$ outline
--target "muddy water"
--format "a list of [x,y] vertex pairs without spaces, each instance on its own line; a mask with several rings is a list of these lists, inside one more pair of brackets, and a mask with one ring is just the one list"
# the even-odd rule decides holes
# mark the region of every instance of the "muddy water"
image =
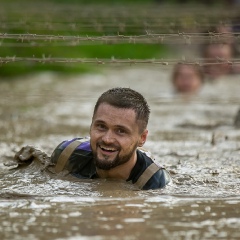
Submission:
[[[106,70],[100,74],[92,74],[81,76],[60,76],[49,73],[8,81],[0,81],[0,177],[0,239],[150,239],[240,239],[240,129],[234,128],[233,121],[240,104],[240,82],[237,76],[228,77],[211,84],[207,83],[198,95],[185,97],[174,94],[169,79],[169,69],[143,68],[126,68]],[[87,135],[94,103],[101,92],[113,86],[124,86],[133,88],[141,92],[148,99],[152,112],[149,125],[150,134],[145,147],[152,152],[156,159],[172,173],[173,183],[163,190],[147,191],[137,191],[130,185],[124,182],[100,180],[82,180],[51,176],[47,172],[42,172],[36,162],[25,168],[10,171],[3,163],[11,160],[15,151],[24,145],[29,144],[45,150],[49,155],[57,144],[63,140],[75,137]]]

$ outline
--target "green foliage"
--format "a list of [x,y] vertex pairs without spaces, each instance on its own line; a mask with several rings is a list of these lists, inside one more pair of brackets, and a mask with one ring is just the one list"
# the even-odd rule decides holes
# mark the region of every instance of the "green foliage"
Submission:
[[[75,10],[73,6],[78,6],[85,3],[92,4],[118,4],[124,4],[129,3],[138,5],[141,3],[153,3],[155,0],[103,0],[99,1],[89,0],[50,0],[48,1],[44,0],[40,2],[35,0],[9,1],[2,0],[2,6],[5,10],[3,18],[8,27],[4,27],[4,22],[0,27],[0,33],[14,34],[24,34],[28,33],[33,34],[48,35],[77,36],[91,36],[114,35],[118,34],[118,29],[109,27],[103,28],[100,33],[92,26],[85,28],[81,26],[91,23],[91,18],[80,19],[76,10],[72,21],[70,11]],[[113,58],[118,59],[143,59],[162,58],[166,56],[169,50],[166,46],[158,44],[112,44],[92,43],[84,45],[70,46],[56,45],[61,42],[52,43],[43,40],[37,43],[42,43],[46,45],[42,47],[34,45],[34,41],[28,41],[27,39],[19,40],[8,40],[4,39],[2,47],[0,44],[0,57],[33,57],[40,58],[44,57],[59,58],[88,58],[109,59]],[[12,76],[22,74],[26,74],[30,72],[46,70],[71,73],[72,72],[84,72],[96,69],[93,64],[51,63],[16,62],[12,63],[0,64],[0,76]],[[139,28],[134,33],[131,29],[125,29],[124,35],[145,34],[143,25]],[[80,27],[74,32],[69,26],[68,19],[70,22],[76,20]],[[61,28],[48,28],[43,24],[53,23],[57,26],[61,25]],[[69,11],[64,11],[66,3],[66,8],[71,7]],[[59,5],[61,10],[55,11]],[[9,47],[7,44],[13,44]],[[101,21],[99,18],[97,21]]]
[[[160,58],[166,56],[169,50],[166,46],[162,45],[155,45],[133,44],[120,44],[116,45],[84,45],[72,47],[61,47],[17,48],[0,48],[1,56],[32,57],[34,54],[34,57],[42,58],[44,53],[44,57],[65,58],[88,58],[109,59],[113,58],[118,59],[143,59]],[[80,63],[76,64],[66,63],[60,64],[54,63],[50,64],[38,63],[9,63],[1,66],[0,69],[0,74],[3,76],[12,76],[37,71],[48,70],[60,72],[64,73],[80,73],[93,70],[96,66],[88,64],[82,64]]]

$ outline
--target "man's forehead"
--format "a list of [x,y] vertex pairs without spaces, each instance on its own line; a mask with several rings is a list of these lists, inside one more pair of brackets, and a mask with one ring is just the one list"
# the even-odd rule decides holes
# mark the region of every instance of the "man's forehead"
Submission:
[[136,123],[136,114],[134,110],[130,108],[119,108],[106,103],[102,103],[98,108],[93,117],[94,120],[102,120],[102,121],[106,120],[110,120],[120,124],[121,123],[125,122],[125,123],[129,122],[128,123],[132,122]]
[[130,108],[125,108],[114,106],[110,104],[104,102],[102,103],[98,106],[98,107],[96,111],[96,113],[101,114],[102,112],[106,112],[110,114],[113,113],[122,115],[122,113],[130,115],[136,116],[136,113],[134,109]]

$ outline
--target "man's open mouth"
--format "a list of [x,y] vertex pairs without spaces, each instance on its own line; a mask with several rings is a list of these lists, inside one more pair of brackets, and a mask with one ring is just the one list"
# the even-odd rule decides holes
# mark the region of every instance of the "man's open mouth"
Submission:
[[108,147],[100,145],[98,146],[104,151],[109,152],[113,152],[117,151],[117,149],[112,147]]

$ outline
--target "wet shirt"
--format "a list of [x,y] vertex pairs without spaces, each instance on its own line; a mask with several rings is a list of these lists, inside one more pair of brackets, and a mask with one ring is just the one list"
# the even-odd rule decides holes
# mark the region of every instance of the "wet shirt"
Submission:
[[[74,176],[80,178],[84,178],[91,179],[98,178],[92,152],[90,145],[90,139],[81,143],[73,152],[70,156],[66,164],[65,168]],[[127,181],[135,184],[144,172],[154,161],[148,154],[148,153],[137,148],[137,160],[135,165],[133,168]],[[168,172],[163,168],[159,167],[159,170],[155,173],[153,175],[146,183],[142,188],[144,190],[163,188],[170,182],[171,178]],[[81,138],[77,138],[60,143],[54,151],[51,157],[51,161],[56,164],[58,160],[60,155],[65,148],[75,140],[81,140]]]

